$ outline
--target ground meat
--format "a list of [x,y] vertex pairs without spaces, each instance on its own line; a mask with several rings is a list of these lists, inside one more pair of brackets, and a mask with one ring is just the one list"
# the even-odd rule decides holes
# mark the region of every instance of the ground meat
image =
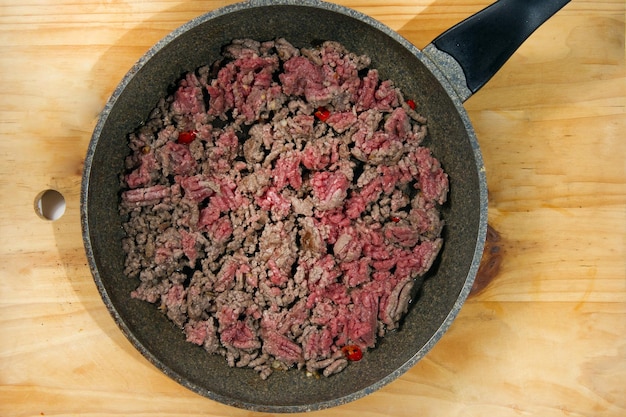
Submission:
[[160,100],[147,121],[129,136],[130,153],[121,176],[120,210],[124,227],[125,273],[138,284],[130,296],[155,304],[183,332],[185,339],[212,354],[223,355],[230,366],[253,368],[265,379],[276,369],[296,368],[329,377],[350,365],[341,348],[354,344],[366,353],[389,331],[398,327],[415,293],[415,286],[432,265],[442,245],[440,207],[447,199],[448,179],[440,163],[422,143],[427,133],[426,120],[407,104],[391,80],[381,80],[376,69],[368,68],[369,58],[351,53],[337,42],[326,42],[315,48],[298,49],[284,39],[262,42],[246,39],[225,46],[222,59],[182,76],[172,94]]

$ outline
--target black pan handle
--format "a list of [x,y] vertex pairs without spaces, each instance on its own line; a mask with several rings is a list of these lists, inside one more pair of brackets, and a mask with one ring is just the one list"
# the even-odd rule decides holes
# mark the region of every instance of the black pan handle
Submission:
[[459,94],[463,102],[481,88],[502,66],[527,38],[541,25],[571,0],[499,0],[448,30],[438,37],[424,49],[425,53],[435,60],[438,65],[443,58],[446,68],[442,68],[447,75],[451,57],[462,68],[467,90]]

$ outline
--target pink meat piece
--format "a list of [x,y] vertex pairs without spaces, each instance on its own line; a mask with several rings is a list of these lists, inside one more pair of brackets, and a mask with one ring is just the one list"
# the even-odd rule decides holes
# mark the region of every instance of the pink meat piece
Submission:
[[[409,216],[411,222],[414,226],[418,230],[420,234],[426,233],[432,226],[433,220],[429,214],[428,210],[421,208],[415,208],[410,211]],[[434,213],[437,215],[438,219],[438,213]]]
[[279,64],[277,56],[270,56],[262,57],[254,54],[237,58],[234,62],[234,64],[237,69],[236,81],[244,85],[254,86],[268,88],[272,83],[273,72],[278,69]]
[[424,241],[412,248],[399,248],[395,250],[396,268],[395,273],[397,277],[401,278],[417,276],[425,273],[430,268],[440,249],[442,242],[438,239],[433,241]]
[[240,57],[222,67],[218,73],[217,77],[207,88],[210,97],[208,114],[224,118],[224,112],[236,108],[244,117],[247,124],[257,120],[261,111],[265,108],[268,101],[276,100],[280,95],[279,89],[271,85],[273,72],[278,68],[278,60],[274,57],[260,57],[253,54],[247,54]]
[[261,327],[275,332],[282,335],[288,335],[294,329],[306,323],[310,315],[310,309],[306,308],[306,300],[301,299],[290,309],[272,310],[274,309],[264,310],[261,314]]
[[194,266],[198,256],[198,251],[196,246],[197,242],[195,233],[190,233],[183,229],[180,230],[182,249],[185,255],[189,260],[189,262],[192,267]]
[[244,117],[246,123],[250,124],[259,118],[262,111],[265,107],[267,100],[267,89],[255,86],[250,89],[250,92],[245,95],[245,100],[240,103],[236,103],[236,107]]
[[327,325],[333,337],[335,342],[335,346],[340,347],[347,345],[349,342],[349,322],[351,313],[350,310],[351,306],[345,305],[339,305],[336,309],[336,317],[341,317],[332,321]]
[[407,311],[412,295],[412,290],[415,284],[415,280],[413,275],[408,275],[402,272],[394,274],[383,281],[379,281],[382,292],[379,305],[379,318],[390,330],[396,328],[400,319]]
[[199,81],[194,73],[188,73],[185,78],[180,82],[177,90],[174,95],[174,101],[172,104],[172,110],[178,114],[191,114],[189,115],[203,114],[205,111],[203,95]]
[[292,117],[285,119],[286,124],[285,128],[288,134],[288,138],[301,138],[310,139],[314,134],[314,126],[315,118],[313,115],[301,114],[297,114]]
[[378,165],[377,170],[380,174],[380,185],[384,193],[388,195],[391,194],[398,185],[402,185],[405,181],[405,179],[397,166]]
[[443,170],[438,160],[432,156],[431,151],[427,148],[423,147],[419,147],[415,153],[415,156],[419,172],[419,187],[426,199],[442,205],[446,200],[449,187],[448,182],[448,176]]
[[329,143],[329,141],[323,140],[318,140],[316,141],[311,141],[307,143],[302,154],[302,165],[311,170],[322,170],[326,168],[337,159],[337,144]]
[[340,265],[343,275],[343,282],[349,287],[353,288],[370,281],[371,277],[371,272],[370,265],[371,259],[366,257],[361,257],[360,259],[349,262],[344,262]]
[[232,325],[220,331],[220,341],[226,346],[230,346],[244,350],[257,349],[261,347],[261,343],[258,338],[255,330],[251,325],[249,321],[245,321],[238,320]]
[[216,78],[206,87],[210,97],[209,103],[208,114],[224,118],[224,114],[234,107],[235,98],[231,81],[234,77],[235,71],[235,65],[231,62],[224,66],[220,69]]
[[184,197],[197,203],[201,202],[215,194],[215,190],[218,186],[213,179],[201,174],[187,177],[183,176],[176,176],[175,181],[180,184],[184,192]]
[[[378,252],[378,254],[383,259],[373,260],[370,265],[377,271],[388,271],[392,269],[397,263],[397,258],[391,257],[392,255],[387,249],[383,251]],[[387,258],[383,258],[384,256],[388,256]]]
[[175,307],[177,308],[181,306],[185,295],[185,290],[183,286],[179,284],[176,284],[171,287],[167,294],[165,298],[165,303],[168,308]]
[[161,162],[162,168],[166,175],[170,173],[177,175],[189,175],[193,173],[197,166],[196,160],[192,156],[188,146],[174,142],[168,142],[166,145],[159,149],[157,158],[158,157]]
[[419,259],[419,267],[412,270],[411,273],[412,276],[421,275],[425,273],[430,269],[438,254],[442,246],[443,241],[440,237],[436,239],[424,241],[414,247],[411,252],[413,258]]
[[[350,310],[351,306],[347,306],[351,301],[350,297],[344,292],[342,297],[335,297],[339,302],[325,296],[325,294],[317,294],[316,300],[313,304],[310,321],[318,327],[325,330],[326,336],[332,338],[336,346],[342,346],[348,343],[348,327],[351,314]],[[327,350],[323,351],[316,351],[314,346],[308,349],[322,356],[331,353]],[[317,340],[323,344],[319,347],[325,347],[322,340]],[[308,303],[313,298],[310,295]]]
[[348,323],[348,336],[351,342],[358,345],[362,348],[370,348],[375,346],[378,324],[379,299],[376,294],[364,289],[359,289],[352,292],[351,295],[353,302],[353,308],[350,315],[350,319]]
[[318,326],[325,326],[331,324],[338,316],[338,306],[334,304],[331,300],[324,298],[324,295],[322,291],[317,291],[310,294],[307,301],[307,307],[312,310],[311,313],[311,322]]
[[200,215],[198,221],[198,227],[201,228],[211,226],[220,218],[221,214],[237,208],[241,206],[249,203],[246,197],[242,196],[232,178],[225,176],[215,176],[209,177],[202,175],[198,175],[191,177],[177,177],[175,178],[181,185],[185,191],[185,197],[197,203],[200,203],[208,199],[207,205],[200,210]]
[[267,264],[268,264],[270,275],[270,280],[272,284],[278,286],[286,284],[290,277],[284,273],[277,265],[274,259],[270,259]]
[[157,239],[154,260],[155,264],[160,265],[173,261],[182,257],[184,253],[182,247],[181,234],[173,228],[170,227],[163,232]]
[[312,291],[323,289],[337,282],[337,280],[341,275],[341,271],[335,261],[334,256],[328,254],[315,261],[309,272],[308,281],[309,290]]
[[421,234],[427,236],[439,235],[443,226],[443,222],[440,218],[438,210],[434,207],[415,207],[410,210],[408,220],[418,231]]
[[362,213],[366,210],[368,202],[361,195],[357,193],[353,193],[346,203],[346,215],[351,219],[356,219],[360,217]]
[[225,329],[235,325],[239,321],[239,317],[244,311],[243,307],[238,306],[224,305],[217,311],[216,316],[218,323],[218,330],[221,331]]
[[229,290],[235,286],[235,282],[236,274],[239,268],[239,263],[231,258],[224,263],[221,268],[216,277],[216,281],[213,286],[213,290],[216,292],[223,292]]
[[[277,68],[278,64],[277,58],[273,56],[263,57],[258,56],[253,53],[245,54],[235,60],[234,65],[239,69],[237,79],[243,83],[249,85],[254,83],[256,79],[254,77],[250,78],[250,75],[265,70],[270,73]],[[246,82],[245,78],[249,79]]]
[[154,205],[171,196],[172,195],[172,191],[170,187],[162,185],[155,185],[153,186],[144,188],[140,188],[124,191],[121,196],[122,200],[126,205],[139,207],[144,206]]
[[319,229],[324,233],[322,235],[327,244],[334,245],[343,229],[351,225],[351,219],[345,215],[341,207],[335,209],[319,212],[317,213],[318,219],[314,220],[314,225]]
[[293,189],[298,190],[302,187],[302,178],[300,168],[301,156],[299,152],[295,151],[289,151],[281,155],[275,163],[275,166],[272,173],[274,184],[277,190],[280,190],[288,185],[290,185]]
[[255,201],[262,209],[273,212],[281,218],[287,216],[291,208],[291,204],[290,200],[285,197],[273,187],[269,187],[263,194],[255,199]]
[[372,203],[378,200],[383,192],[383,181],[382,177],[376,177],[371,181],[363,186],[360,192],[360,195],[366,203]]
[[261,336],[263,343],[262,350],[275,357],[279,360],[287,364],[292,364],[300,362],[303,360],[302,351],[302,347],[286,336],[282,335],[271,329],[267,329],[263,327],[263,321],[261,326]]
[[369,59],[365,59],[365,57],[357,57],[349,54],[347,50],[342,46],[335,42],[327,42],[322,45],[321,54],[321,59],[323,64],[324,76],[324,84],[326,92],[330,94],[329,98],[336,110],[342,111],[345,108],[349,108],[356,100],[358,91],[361,81],[358,71],[363,68],[369,63]]
[[321,172],[315,172],[311,179],[311,183],[313,196],[316,201],[317,208],[321,210],[327,210],[336,208],[342,206],[347,195],[347,191],[350,183],[347,177],[342,172],[333,172],[323,171]]
[[280,333],[285,334],[289,331],[294,328],[302,325],[307,322],[310,316],[310,310],[306,308],[306,299],[300,299],[292,308],[287,311],[283,320],[281,326],[278,330]]
[[221,214],[221,210],[217,206],[213,204],[208,204],[210,205],[202,209],[201,209],[199,217],[197,226],[201,229],[206,228],[212,225],[220,218]]
[[379,81],[379,77],[377,69],[370,69],[365,77],[362,79],[361,86],[358,93],[358,99],[356,105],[357,111],[361,111],[370,109],[374,108],[376,103],[375,96],[376,91]]
[[[264,69],[260,71],[255,71],[253,82],[252,85],[262,91],[266,91],[273,86],[273,73],[276,68],[276,62],[272,60],[273,61],[267,61],[263,64],[269,64],[263,66]],[[280,88],[277,84],[275,86]]]
[[197,345],[202,345],[207,337],[208,333],[208,327],[205,321],[191,321],[186,324],[184,329],[186,337],[186,341],[193,343]]
[[328,327],[323,327],[325,328],[313,330],[306,334],[302,341],[303,349],[303,355],[305,360],[309,360],[328,357],[329,353],[333,351],[333,346],[335,343],[334,336]]
[[215,221],[211,224],[206,227],[208,235],[215,243],[219,244],[223,244],[227,242],[230,238],[233,232],[233,228],[232,224],[230,220],[227,216],[222,216]]
[[370,265],[377,271],[385,271],[391,269],[396,263],[396,259],[394,256],[394,247],[386,242],[381,232],[371,230],[373,231],[362,233],[363,247],[363,255],[371,259]]
[[402,156],[404,143],[397,136],[378,130],[369,135],[369,133],[362,141],[360,136],[356,136],[355,147],[352,152],[358,159],[379,165],[383,163],[392,163],[398,161]]
[[357,120],[357,116],[354,112],[350,111],[343,112],[332,112],[326,122],[329,125],[338,133],[342,133],[351,127],[355,124]]
[[350,304],[351,300],[346,286],[339,282],[333,282],[322,288],[311,288],[310,293],[307,299],[307,307],[312,308],[318,303],[322,301],[330,301],[336,305],[346,305]]
[[179,326],[182,327],[186,319],[186,308],[185,304],[186,292],[185,288],[179,284],[174,284],[169,290],[162,300],[166,308],[166,313],[169,319],[171,320]]
[[238,69],[234,90],[235,100],[235,106],[244,117],[246,123],[251,123],[259,119],[262,112],[273,104],[275,108],[283,102],[281,85],[273,84],[273,73],[278,69],[278,60],[274,57],[268,57],[248,56],[236,60],[235,65]]
[[412,225],[405,222],[393,223],[385,225],[384,234],[385,238],[390,242],[406,248],[412,248],[419,242],[420,236],[419,230]]
[[[205,200],[197,200],[206,195],[209,199],[206,207],[200,210],[200,215],[198,221],[198,228],[207,228],[211,230],[219,236],[221,236],[220,228],[224,233],[229,229],[224,220],[220,220],[222,223],[219,227],[214,224],[220,219],[221,213],[227,213],[249,203],[248,199],[239,192],[235,183],[232,178],[221,176],[219,177],[204,178],[200,183],[205,188],[203,192],[198,194],[198,198],[194,199],[198,202]],[[219,188],[219,192],[214,191]],[[230,228],[232,233],[232,226]]]
[[158,174],[154,171],[159,167],[157,161],[153,152],[148,152],[150,153],[140,155],[140,165],[133,171],[125,176],[125,180],[129,188],[136,188],[148,185],[152,180],[152,176]]
[[339,86],[333,84],[329,85],[313,83],[307,83],[304,93],[306,100],[313,105],[317,107],[326,105],[332,101],[340,92]]
[[392,112],[388,119],[385,121],[384,128],[385,132],[391,135],[395,136],[399,138],[404,139],[410,134],[412,130],[411,121],[408,115],[405,110],[401,107],[396,107]]
[[223,160],[228,161],[228,165],[230,168],[231,162],[237,155],[239,148],[239,140],[234,130],[232,129],[227,129],[221,133],[215,142],[210,155],[210,159],[214,161],[219,160]]
[[350,262],[356,260],[361,256],[363,245],[359,235],[355,229],[351,227],[349,227],[342,230],[342,231],[335,242],[333,248],[333,253],[338,260],[344,262]]
[[389,111],[393,108],[399,106],[398,94],[393,84],[390,80],[385,80],[380,83],[374,95],[376,102],[375,107],[379,110],[385,111]]
[[186,336],[186,340],[197,345],[203,346],[206,351],[210,353],[213,353],[217,351],[219,347],[219,341],[213,318],[201,321],[189,320],[184,327],[184,332]]
[[283,66],[284,72],[278,75],[282,83],[283,91],[286,95],[304,96],[307,91],[314,91],[323,88],[322,84],[324,77],[320,66],[317,66],[304,56],[294,56],[285,62]]

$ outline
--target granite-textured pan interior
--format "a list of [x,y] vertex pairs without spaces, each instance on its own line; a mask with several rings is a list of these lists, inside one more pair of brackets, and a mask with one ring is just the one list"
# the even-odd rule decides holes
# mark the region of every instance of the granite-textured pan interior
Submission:
[[[486,227],[486,191],[481,159],[470,125],[458,99],[450,96],[448,88],[421,62],[426,58],[416,49],[390,30],[365,16],[338,6],[317,1],[251,1],[217,10],[192,21],[176,31],[157,45],[131,69],[107,105],[95,130],[85,163],[81,212],[86,250],[96,282],[106,304],[122,330],[138,349],[166,374],[198,393],[227,404],[258,411],[289,412],[322,409],[359,398],[381,387],[406,371],[430,349],[446,330],[466,297],[478,266]],[[450,176],[451,192],[444,210],[446,243],[436,266],[415,298],[401,329],[390,334],[358,363],[354,363],[343,372],[330,378],[312,378],[299,371],[277,372],[263,382],[253,370],[229,368],[222,356],[208,356],[201,348],[186,342],[183,334],[151,304],[131,299],[129,294],[138,283],[123,276],[123,261],[121,219],[118,214],[119,176],[127,153],[126,135],[143,121],[170,84],[186,71],[216,60],[223,46],[233,39],[244,37],[265,40],[283,36],[297,46],[308,46],[324,40],[337,40],[354,52],[369,55],[383,78],[390,78],[418,103],[419,109],[429,119],[430,145]]]

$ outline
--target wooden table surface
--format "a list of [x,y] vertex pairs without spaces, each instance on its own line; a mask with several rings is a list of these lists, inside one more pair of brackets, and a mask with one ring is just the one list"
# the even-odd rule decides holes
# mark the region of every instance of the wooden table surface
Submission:
[[[625,0],[574,0],[533,35],[485,87],[465,103],[486,160],[489,190],[489,219],[499,253],[447,334],[424,359],[402,377],[372,395],[338,408],[312,413],[317,416],[499,416],[626,416],[626,117]],[[132,347],[110,318],[92,280],[82,245],[79,214],[79,197],[82,163],[97,117],[112,90],[130,67],[150,46],[187,20],[233,1],[126,0],[1,0],[0,7],[0,416],[251,416],[260,414],[225,406],[191,392],[164,376]],[[489,0],[346,0],[337,2],[378,18],[422,49],[442,31],[489,4]],[[56,189],[66,198],[65,214],[55,222],[39,218],[33,206],[38,193],[47,189]]]

